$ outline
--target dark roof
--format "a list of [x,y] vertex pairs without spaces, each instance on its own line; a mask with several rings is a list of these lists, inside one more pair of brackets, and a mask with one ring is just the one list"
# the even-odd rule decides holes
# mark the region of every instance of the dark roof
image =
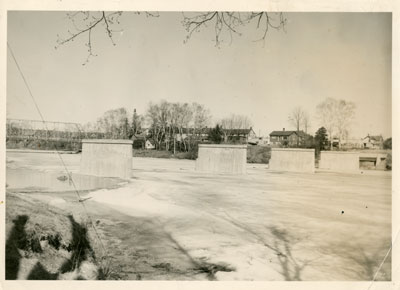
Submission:
[[381,136],[371,136],[369,135],[367,136],[363,139],[370,138],[370,140],[379,141],[383,141],[383,137]]
[[293,134],[295,134],[301,137],[305,138],[308,134],[307,134],[303,131],[288,131],[284,130],[286,131],[274,131],[270,133],[270,136],[289,136]]
[[298,133],[295,131],[274,131],[270,133],[270,136],[289,136],[293,134],[293,133],[296,134]]
[[[252,131],[254,132],[252,128],[246,129],[223,129],[223,128],[221,129],[229,135],[248,135]],[[196,129],[196,133],[209,134],[209,132],[214,128],[210,128],[207,127],[203,128],[198,128]],[[182,132],[185,133],[192,133],[194,132],[194,128],[182,128]]]
[[300,136],[304,138],[308,136],[311,136],[312,138],[312,136],[303,131],[300,131],[298,132],[299,136]]
[[209,131],[213,128],[204,127],[206,128],[195,128],[197,129],[191,128],[182,128],[182,133],[189,134],[191,133],[192,135],[195,131],[198,135],[199,133],[204,134],[209,134]]
[[146,134],[142,133],[138,134],[132,136],[132,140],[142,140],[146,139]]
[[375,141],[382,141],[383,139],[383,137],[381,136],[370,136],[371,139]]
[[252,131],[251,127],[250,129],[221,129],[231,135],[247,135]]

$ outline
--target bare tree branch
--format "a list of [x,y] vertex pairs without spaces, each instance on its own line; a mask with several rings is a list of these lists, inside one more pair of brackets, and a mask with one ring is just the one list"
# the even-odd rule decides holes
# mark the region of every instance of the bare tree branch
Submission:
[[115,45],[113,38],[113,33],[123,31],[121,30],[117,30],[110,26],[120,24],[119,19],[123,12],[115,12],[107,13],[103,11],[99,12],[79,11],[80,12],[68,13],[67,16],[71,22],[74,28],[73,31],[68,30],[69,36],[70,37],[62,38],[58,35],[57,44],[55,48],[57,49],[61,46],[73,41],[80,36],[87,33],[88,39],[85,44],[88,49],[88,55],[85,62],[81,65],[87,64],[92,56],[97,56],[93,52],[92,35],[92,31],[97,27],[102,24],[104,25],[106,33],[113,45]]
[[286,20],[283,15],[283,13],[276,13],[278,17],[276,18],[272,17],[269,12],[202,12],[196,14],[193,16],[188,16],[183,14],[184,19],[183,19],[182,23],[188,33],[185,43],[191,38],[194,32],[200,32],[201,28],[206,28],[208,24],[212,23],[214,20],[215,40],[216,46],[219,46],[223,40],[221,36],[224,32],[228,32],[231,37],[232,42],[232,33],[239,35],[243,35],[239,31],[239,27],[244,26],[256,20],[256,26],[259,30],[264,19],[265,23],[262,33],[261,38],[255,41],[265,40],[269,29],[272,28],[277,30],[284,29],[286,24]]
[[249,17],[248,22],[252,22],[255,19],[257,19],[257,29],[261,28],[260,27],[261,22],[265,17],[265,25],[263,31],[262,37],[255,41],[265,41],[269,28],[275,29],[276,30],[285,29],[286,22],[287,22],[286,18],[284,18],[283,13],[274,13],[278,15],[278,19],[272,18],[271,13],[265,12],[261,12],[257,13],[251,13]]
[[[270,28],[277,30],[284,29],[286,24],[286,20],[282,13],[256,12],[230,12],[208,11],[210,12],[188,13],[182,13],[183,17],[182,24],[187,32],[187,35],[184,41],[185,44],[190,40],[193,34],[209,27],[213,27],[215,38],[215,44],[218,48],[224,40],[224,35],[229,34],[230,40],[232,44],[233,35],[242,36],[240,28],[253,22],[256,22],[256,29],[261,29],[261,37],[255,41],[265,40],[268,32]],[[88,49],[88,57],[83,65],[87,64],[92,56],[97,56],[93,52],[92,32],[96,27],[103,26],[107,36],[113,45],[116,45],[113,38],[114,33],[118,32],[122,32],[122,29],[116,29],[120,23],[119,19],[123,12],[119,11],[115,12],[109,12],[101,11],[97,12],[85,11],[80,11],[67,14],[67,18],[71,21],[73,27],[73,31],[68,30],[69,36],[64,38],[58,37],[56,49],[70,42],[87,33],[88,38],[85,44]],[[147,17],[159,17],[159,12],[134,12],[134,14],[139,15],[143,14]]]
[[[82,34],[86,32],[89,32],[102,21],[104,16],[101,16],[103,17],[99,19],[93,23],[90,23],[88,27],[85,29],[78,29],[78,32],[76,33],[71,33],[70,31],[68,32],[72,34],[69,38],[61,40],[63,39],[61,39],[56,42],[58,42],[58,46],[57,47],[66,43],[72,41],[77,37]],[[75,21],[72,21],[74,24],[75,26]]]
[[98,56],[94,54],[93,54],[92,50],[91,37],[91,30],[89,30],[88,37],[88,43],[87,41],[86,45],[88,48],[88,53],[89,53],[86,60],[84,64],[85,64],[90,60],[88,59],[92,56]]

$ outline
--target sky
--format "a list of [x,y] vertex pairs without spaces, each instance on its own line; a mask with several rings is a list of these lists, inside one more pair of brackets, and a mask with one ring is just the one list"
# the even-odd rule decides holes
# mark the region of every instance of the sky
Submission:
[[[86,35],[55,49],[58,34],[64,38],[73,27],[65,12],[51,12],[13,11],[8,13],[8,41],[25,76],[45,120],[84,123],[94,121],[107,110],[125,107],[131,113],[135,107],[139,114],[145,114],[148,103],[163,100],[174,102],[198,102],[210,109],[214,122],[233,113],[249,116],[256,134],[267,135],[274,130],[295,129],[288,121],[289,114],[295,107],[300,106],[311,115],[311,127],[308,132],[313,134],[322,125],[316,117],[316,106],[327,98],[334,98],[354,102],[356,106],[356,115],[349,134],[357,139],[369,134],[390,137],[392,128],[391,103],[391,62],[392,34],[390,13],[284,13],[287,20],[285,31],[270,30],[265,41],[256,41],[261,35],[255,24],[242,27],[242,36],[227,37],[219,47],[215,46],[215,34],[212,27],[193,34],[188,42],[184,43],[187,33],[182,25],[182,12],[163,12],[156,18],[124,12],[116,29],[122,30],[114,34],[115,47],[108,38],[103,26],[96,27],[92,34],[93,52],[98,55],[82,66],[87,56]],[[40,120],[38,113],[8,50],[7,63],[7,118],[31,119]]]

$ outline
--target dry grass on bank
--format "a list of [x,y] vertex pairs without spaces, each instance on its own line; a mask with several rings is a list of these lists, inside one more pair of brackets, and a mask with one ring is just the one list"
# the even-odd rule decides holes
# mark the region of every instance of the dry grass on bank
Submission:
[[6,280],[18,279],[39,280],[85,279],[97,279],[99,275],[92,240],[88,234],[86,221],[68,212],[39,201],[33,200],[28,196],[7,192],[6,206]]
[[[193,152],[176,152],[174,155],[173,152],[162,150],[155,150],[133,149],[133,157],[139,157],[162,158],[186,159],[193,160],[197,159],[197,151]],[[253,145],[255,146],[248,146],[247,151],[247,163],[259,163],[268,164],[271,154],[270,147],[264,146],[259,146]]]

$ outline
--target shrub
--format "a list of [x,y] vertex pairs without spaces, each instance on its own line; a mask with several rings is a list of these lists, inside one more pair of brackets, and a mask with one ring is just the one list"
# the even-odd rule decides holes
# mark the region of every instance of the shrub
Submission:
[[271,151],[270,147],[264,146],[260,146],[256,145],[254,146],[248,146],[247,149],[247,163],[261,163],[268,164],[271,156]]
[[392,149],[392,138],[389,138],[385,140],[383,144],[383,149]]
[[76,140],[54,140],[38,139],[26,138],[16,137],[6,138],[6,149],[22,149],[45,150],[49,150],[70,151],[76,151],[81,149],[82,145],[80,141]]
[[133,149],[133,156],[136,157],[142,157],[161,158],[171,158],[173,154],[171,152],[163,150],[155,150],[137,149]]
[[388,170],[392,170],[392,153],[388,153],[386,161],[386,169]]
[[194,143],[191,147],[189,151],[188,153],[187,151],[187,159],[196,160],[198,156],[198,143]]

